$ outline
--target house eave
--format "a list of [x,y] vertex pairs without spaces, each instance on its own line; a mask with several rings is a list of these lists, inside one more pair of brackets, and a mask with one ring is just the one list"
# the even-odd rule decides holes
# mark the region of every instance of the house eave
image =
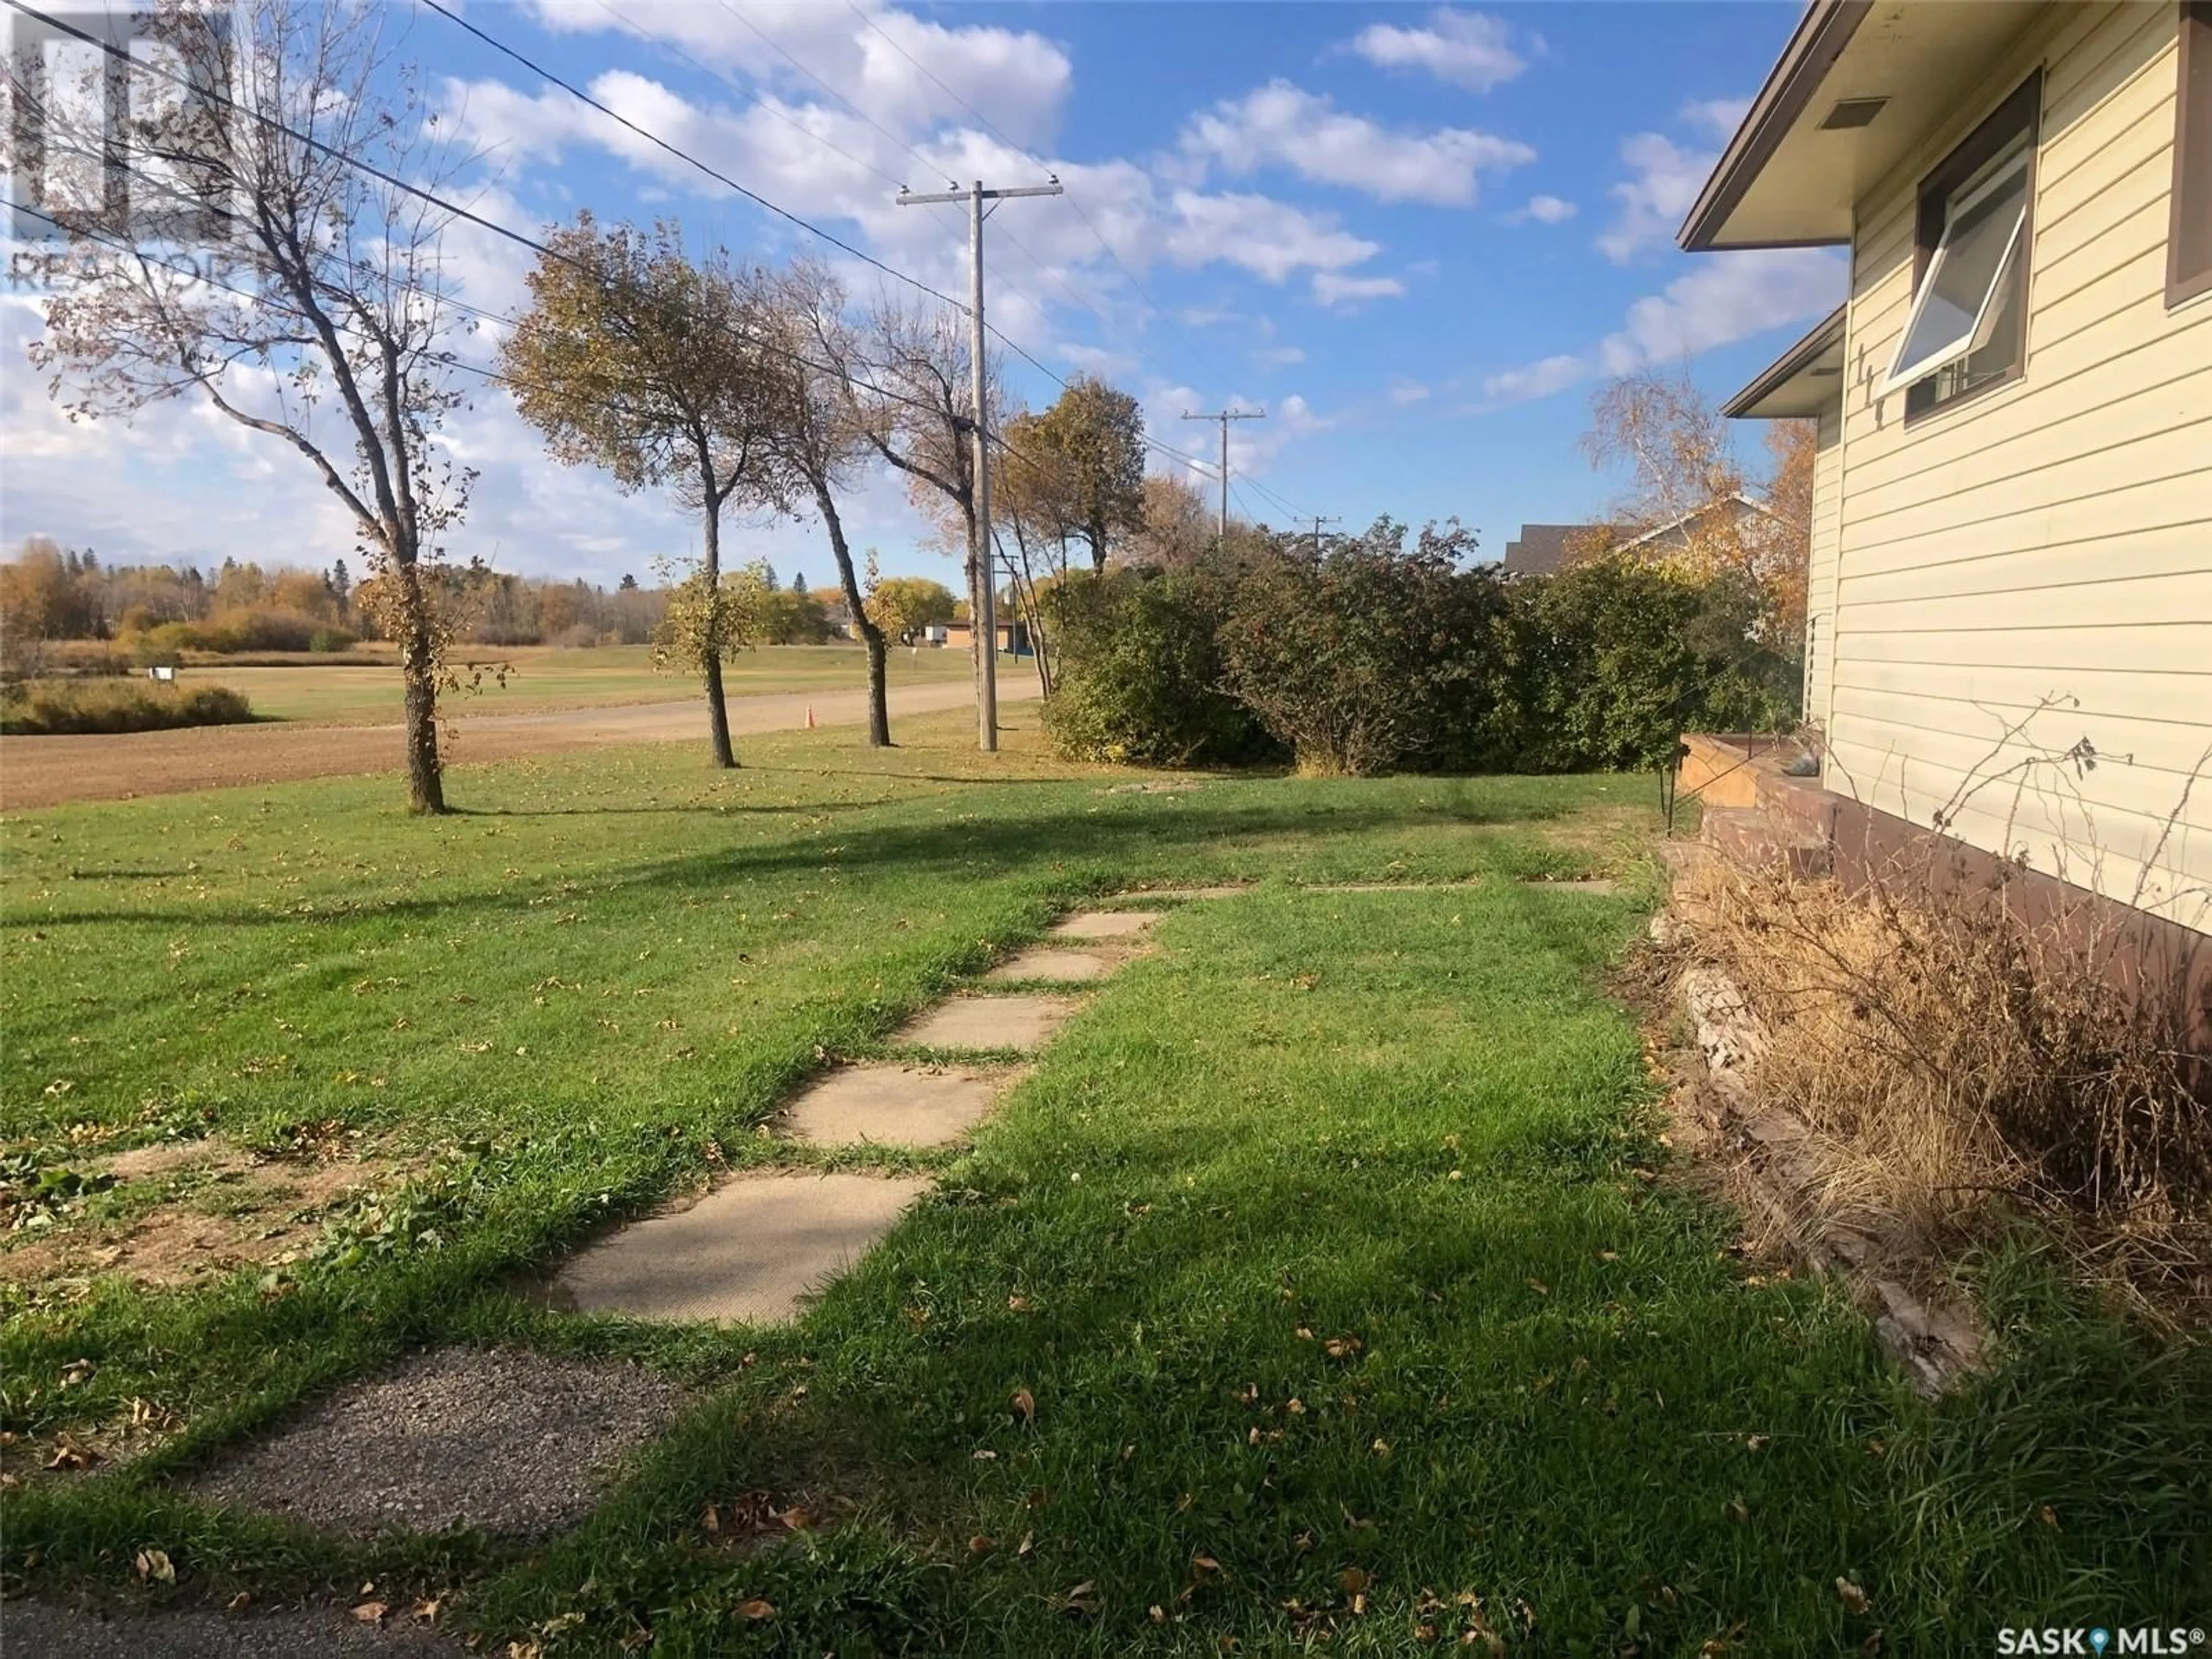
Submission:
[[1691,252],[1844,244],[1851,239],[1859,202],[1987,89],[1982,84],[1998,61],[2047,9],[2051,0],[1884,0],[1878,10],[1866,0],[1813,0],[1677,234],[1680,246]]
[[1840,400],[1846,307],[1839,306],[1722,406],[1723,416],[1733,419],[1815,418]]
[[[1719,240],[1729,216],[1808,107],[1831,70],[1872,8],[1872,0],[1812,0],[1776,65],[1765,82],[1678,233],[1678,243],[1686,252],[1705,252],[1723,245]],[[1839,230],[1818,231],[1803,240],[1816,245],[1832,245],[1850,240],[1847,222]]]

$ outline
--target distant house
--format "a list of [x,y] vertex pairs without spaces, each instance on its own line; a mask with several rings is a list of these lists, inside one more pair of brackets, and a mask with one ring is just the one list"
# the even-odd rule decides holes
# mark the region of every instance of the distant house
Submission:
[[1611,534],[1611,526],[1597,524],[1524,524],[1518,538],[1507,543],[1500,565],[1501,573],[1509,576],[1545,575],[1557,573],[1567,562],[1571,550],[1587,543],[1599,542]]
[[1826,810],[1854,836],[1897,847],[1941,823],[1953,845],[2027,863],[2056,902],[2086,889],[2201,935],[2212,932],[2212,782],[2203,776],[2212,735],[2212,0],[2137,3],[1814,0],[1681,228],[1685,250],[1847,246],[1848,299],[1726,406],[1735,417],[1817,420],[1805,707],[1825,735]]
[[1660,558],[1669,553],[1692,548],[1706,537],[1741,538],[1747,526],[1755,526],[1761,521],[1780,523],[1779,517],[1764,502],[1743,493],[1735,493],[1692,509],[1611,544],[1614,552],[1636,552],[1648,558]]

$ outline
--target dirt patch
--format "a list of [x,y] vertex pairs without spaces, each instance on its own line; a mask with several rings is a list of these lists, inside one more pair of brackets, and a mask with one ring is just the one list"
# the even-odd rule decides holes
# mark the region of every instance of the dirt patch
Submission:
[[191,1485],[200,1498],[287,1516],[308,1524],[360,1535],[397,1528],[432,1533],[469,1525],[507,1534],[541,1534],[579,1520],[590,1510],[625,1455],[658,1435],[684,1403],[683,1390],[656,1373],[629,1362],[571,1359],[512,1350],[453,1349],[412,1355],[382,1377],[344,1387]]
[[0,1253],[0,1280],[35,1289],[107,1275],[158,1288],[171,1288],[221,1276],[245,1265],[268,1261],[305,1244],[319,1230],[321,1212],[350,1189],[387,1182],[405,1167],[392,1159],[349,1158],[308,1164],[264,1158],[216,1140],[137,1148],[106,1162],[105,1170],[125,1181],[189,1182],[190,1186],[150,1212],[126,1221],[64,1227]]

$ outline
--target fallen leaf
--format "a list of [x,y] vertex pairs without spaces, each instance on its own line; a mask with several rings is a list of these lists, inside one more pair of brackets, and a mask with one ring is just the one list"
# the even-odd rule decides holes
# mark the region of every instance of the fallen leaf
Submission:
[[1837,1594],[1848,1612],[1856,1614],[1863,1614],[1869,1611],[1870,1603],[1863,1589],[1856,1583],[1842,1576],[1834,1580]]
[[1034,1396],[1030,1389],[1024,1388],[1015,1390],[1011,1398],[1011,1407],[1016,1417],[1025,1425],[1033,1425],[1036,1417],[1036,1408]]
[[167,1553],[158,1548],[149,1548],[137,1553],[134,1565],[137,1576],[143,1580],[156,1581],[166,1583],[175,1583],[177,1572]]
[[368,1624],[380,1624],[386,1615],[387,1605],[380,1601],[368,1601],[356,1605],[351,1610],[352,1617],[359,1621]]
[[1340,1575],[1340,1583],[1346,1595],[1358,1595],[1364,1593],[1370,1583],[1368,1576],[1361,1568],[1352,1567],[1347,1569]]
[[970,1555],[980,1558],[994,1552],[996,1547],[995,1540],[987,1535],[975,1534],[968,1540],[968,1548]]
[[750,1621],[758,1621],[775,1618],[777,1611],[774,1604],[763,1598],[750,1598],[740,1603],[737,1609],[738,1616]]

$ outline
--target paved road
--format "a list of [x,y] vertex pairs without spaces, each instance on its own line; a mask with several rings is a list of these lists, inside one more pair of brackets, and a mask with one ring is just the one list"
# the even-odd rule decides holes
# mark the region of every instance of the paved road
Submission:
[[[0,807],[21,810],[73,801],[108,800],[228,786],[397,770],[404,763],[400,724],[339,727],[272,723],[118,735],[0,738]],[[595,747],[687,739],[707,743],[704,703],[694,699],[534,713],[463,715],[452,723],[457,737],[446,749],[449,761],[465,764]],[[741,734],[802,728],[811,708],[818,726],[859,724],[866,720],[865,691],[855,690],[732,696],[728,702],[732,732]],[[889,699],[895,726],[901,717],[973,706],[973,688],[964,682],[892,688]],[[1008,676],[1001,684],[1001,701],[1010,702],[1035,696],[1035,685]]]

